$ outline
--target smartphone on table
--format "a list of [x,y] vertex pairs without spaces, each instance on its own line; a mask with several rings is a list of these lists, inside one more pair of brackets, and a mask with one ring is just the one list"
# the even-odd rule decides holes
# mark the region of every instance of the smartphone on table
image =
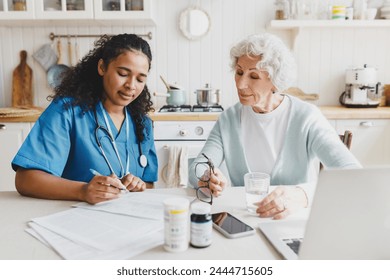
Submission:
[[212,214],[213,226],[214,228],[220,232],[225,236],[229,238],[234,238],[246,236],[253,234],[255,231],[253,228],[227,212],[218,212],[220,213],[216,213]]

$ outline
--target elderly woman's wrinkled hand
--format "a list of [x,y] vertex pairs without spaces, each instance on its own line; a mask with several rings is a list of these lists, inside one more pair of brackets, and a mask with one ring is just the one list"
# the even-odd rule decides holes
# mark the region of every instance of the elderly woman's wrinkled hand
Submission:
[[297,187],[279,186],[261,201],[257,204],[258,206],[256,211],[260,217],[273,217],[273,219],[282,219],[295,212],[299,209],[304,208],[308,206],[308,200],[305,191],[301,187]]
[[[218,197],[222,192],[227,185],[227,180],[225,176],[223,174],[220,169],[216,168],[214,168],[214,172],[210,175],[208,171],[204,176],[204,178],[208,177],[207,180],[199,180],[198,182],[198,187],[207,186],[208,183],[208,185],[210,189],[212,192],[213,196]],[[204,182],[207,181],[209,182]]]

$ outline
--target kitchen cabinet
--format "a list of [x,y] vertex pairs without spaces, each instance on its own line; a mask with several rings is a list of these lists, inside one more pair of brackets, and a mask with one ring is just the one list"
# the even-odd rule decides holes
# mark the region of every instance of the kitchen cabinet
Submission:
[[20,147],[27,136],[32,126],[32,123],[24,123],[20,122],[12,123],[8,123],[0,122],[0,167],[1,165],[0,172],[0,191],[6,191],[15,190],[15,183],[14,185],[15,173],[11,167],[11,162]]
[[131,21],[137,20],[138,21],[148,21],[152,19],[151,0],[102,0],[100,1],[95,1],[94,10],[95,15],[95,19],[99,19],[103,20],[108,19],[113,19]]
[[351,151],[361,163],[365,167],[383,165],[390,165],[390,119],[346,119],[340,120],[335,120],[335,127],[337,132],[341,134],[346,130],[352,131],[353,135],[351,146]]
[[34,1],[32,0],[16,1],[18,0],[0,0],[0,18],[3,20],[9,20],[32,19],[34,16]]
[[[152,14],[152,0],[56,0],[25,0],[24,4],[25,10],[15,10],[15,3],[24,0],[0,0],[0,25],[14,26],[17,25],[46,24],[48,20],[53,20],[55,24],[59,25],[64,24],[68,25],[73,24],[109,23],[111,24],[115,21],[120,21],[120,25],[155,25]],[[68,21],[76,19],[79,21]]]
[[81,0],[35,0],[35,14],[37,19],[93,19],[93,1]]

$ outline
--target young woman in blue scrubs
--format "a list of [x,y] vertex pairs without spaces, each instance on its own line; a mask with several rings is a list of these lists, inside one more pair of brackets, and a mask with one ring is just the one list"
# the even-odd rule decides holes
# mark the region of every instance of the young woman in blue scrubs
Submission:
[[134,34],[122,34],[111,37],[103,35],[95,44],[95,48],[91,51],[73,68],[67,73],[52,97],[53,101],[43,113],[38,120],[12,162],[12,166],[16,172],[16,188],[20,194],[39,198],[87,201],[92,204],[117,198],[122,190],[135,191],[142,191],[147,187],[152,187],[157,178],[157,160],[154,142],[152,123],[147,114],[152,108],[151,96],[146,84],[152,58],[150,47],[146,41]]

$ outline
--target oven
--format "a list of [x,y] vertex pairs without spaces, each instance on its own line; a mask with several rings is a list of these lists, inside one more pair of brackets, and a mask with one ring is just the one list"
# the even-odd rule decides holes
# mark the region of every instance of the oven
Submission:
[[163,173],[166,172],[166,167],[168,163],[170,148],[174,146],[182,147],[185,146],[188,148],[188,167],[200,152],[203,147],[208,136],[215,123],[213,120],[197,121],[160,121],[156,120],[154,123],[154,131],[155,143],[158,160],[158,180],[155,184],[155,188],[164,188],[168,187],[166,183],[166,175]]

